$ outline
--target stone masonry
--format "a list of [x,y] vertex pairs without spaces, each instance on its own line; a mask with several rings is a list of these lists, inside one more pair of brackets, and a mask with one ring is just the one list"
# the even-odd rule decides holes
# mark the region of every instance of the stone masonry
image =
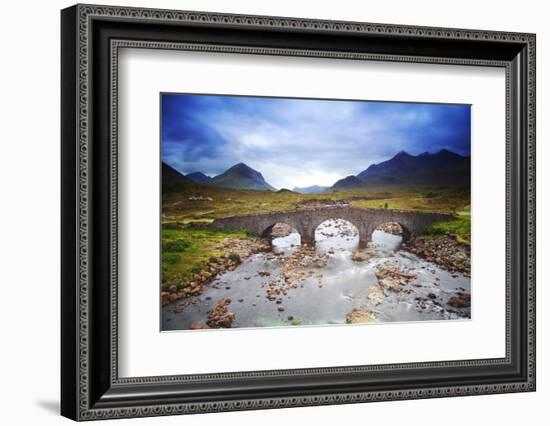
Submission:
[[370,240],[372,233],[379,225],[390,222],[399,223],[403,229],[405,239],[423,233],[427,226],[434,222],[451,220],[455,217],[451,214],[411,211],[406,211],[387,209],[377,209],[346,206],[326,206],[324,207],[298,209],[289,211],[262,213],[228,217],[216,219],[211,225],[212,229],[223,230],[244,230],[249,231],[259,236],[265,236],[276,223],[285,223],[297,230],[301,237],[302,242],[313,244],[315,239],[315,230],[323,222],[330,219],[343,219],[353,224],[359,230],[360,245],[364,246]]

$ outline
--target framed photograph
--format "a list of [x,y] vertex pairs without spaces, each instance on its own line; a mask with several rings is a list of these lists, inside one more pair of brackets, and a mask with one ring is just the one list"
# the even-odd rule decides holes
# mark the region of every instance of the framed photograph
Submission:
[[85,420],[531,391],[535,391],[535,35],[487,31],[85,5],[78,5],[62,10],[62,289],[62,415],[75,420]]
[[[161,233],[161,331],[233,328],[325,326],[351,324],[471,319],[471,197],[471,105],[456,104],[239,96],[230,95],[161,93],[162,222]],[[370,164],[366,169],[354,174],[361,164]]]

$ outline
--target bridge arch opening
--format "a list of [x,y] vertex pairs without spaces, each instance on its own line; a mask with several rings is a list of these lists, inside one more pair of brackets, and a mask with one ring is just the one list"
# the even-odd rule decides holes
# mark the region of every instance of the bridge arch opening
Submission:
[[409,232],[403,225],[397,222],[384,222],[386,223],[379,224],[372,233],[371,237],[371,241],[375,244],[378,249],[385,251],[390,251],[397,250],[401,245],[403,241],[409,238]]
[[358,228],[351,222],[347,220],[339,218],[331,218],[322,222],[315,228],[314,237],[315,245],[318,250],[329,252],[337,250],[354,250],[359,246],[360,238],[360,234]]
[[264,230],[261,236],[270,240],[272,249],[275,252],[287,252],[293,250],[301,245],[301,234],[293,227],[287,223],[279,222],[274,224],[273,224]]

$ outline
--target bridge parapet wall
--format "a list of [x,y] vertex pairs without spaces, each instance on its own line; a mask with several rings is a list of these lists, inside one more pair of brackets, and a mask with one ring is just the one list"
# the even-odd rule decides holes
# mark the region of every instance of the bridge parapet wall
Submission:
[[303,242],[313,243],[315,239],[315,230],[323,222],[330,219],[344,219],[357,227],[361,243],[365,244],[369,241],[373,231],[381,224],[391,222],[397,222],[403,227],[406,236],[413,237],[424,232],[427,226],[434,222],[451,220],[455,217],[451,214],[385,209],[377,209],[343,206],[330,206],[307,209],[300,209],[288,211],[251,214],[217,219],[211,224],[212,229],[225,230],[246,230],[260,236],[270,227],[277,223],[285,223],[296,229],[300,234]]

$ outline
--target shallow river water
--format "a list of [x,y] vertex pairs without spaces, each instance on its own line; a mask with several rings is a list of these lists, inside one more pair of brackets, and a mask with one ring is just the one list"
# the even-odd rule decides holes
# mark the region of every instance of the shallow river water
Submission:
[[[232,327],[252,327],[339,324],[346,324],[346,315],[355,309],[366,309],[374,314],[374,322],[383,322],[462,319],[470,317],[470,308],[456,309],[446,304],[458,292],[470,292],[470,278],[460,273],[451,273],[411,253],[399,249],[402,237],[381,231],[374,231],[368,250],[370,258],[364,261],[353,261],[352,254],[359,244],[357,230],[343,221],[335,220],[323,223],[316,232],[315,252],[326,260],[326,265],[302,268],[304,278],[299,280],[299,287],[290,289],[277,297],[279,302],[267,299],[266,294],[270,282],[284,282],[283,267],[286,258],[299,249],[300,235],[293,233],[286,237],[273,239],[273,252],[257,253],[245,260],[234,270],[218,276],[211,285],[205,286],[201,295],[162,306],[163,330],[189,330],[192,324],[207,321],[209,311],[221,297],[231,299],[228,309],[236,315]],[[376,274],[380,267],[397,267],[403,272],[416,274],[416,279],[406,286],[406,291],[380,291]],[[368,297],[376,289],[380,297]]]

